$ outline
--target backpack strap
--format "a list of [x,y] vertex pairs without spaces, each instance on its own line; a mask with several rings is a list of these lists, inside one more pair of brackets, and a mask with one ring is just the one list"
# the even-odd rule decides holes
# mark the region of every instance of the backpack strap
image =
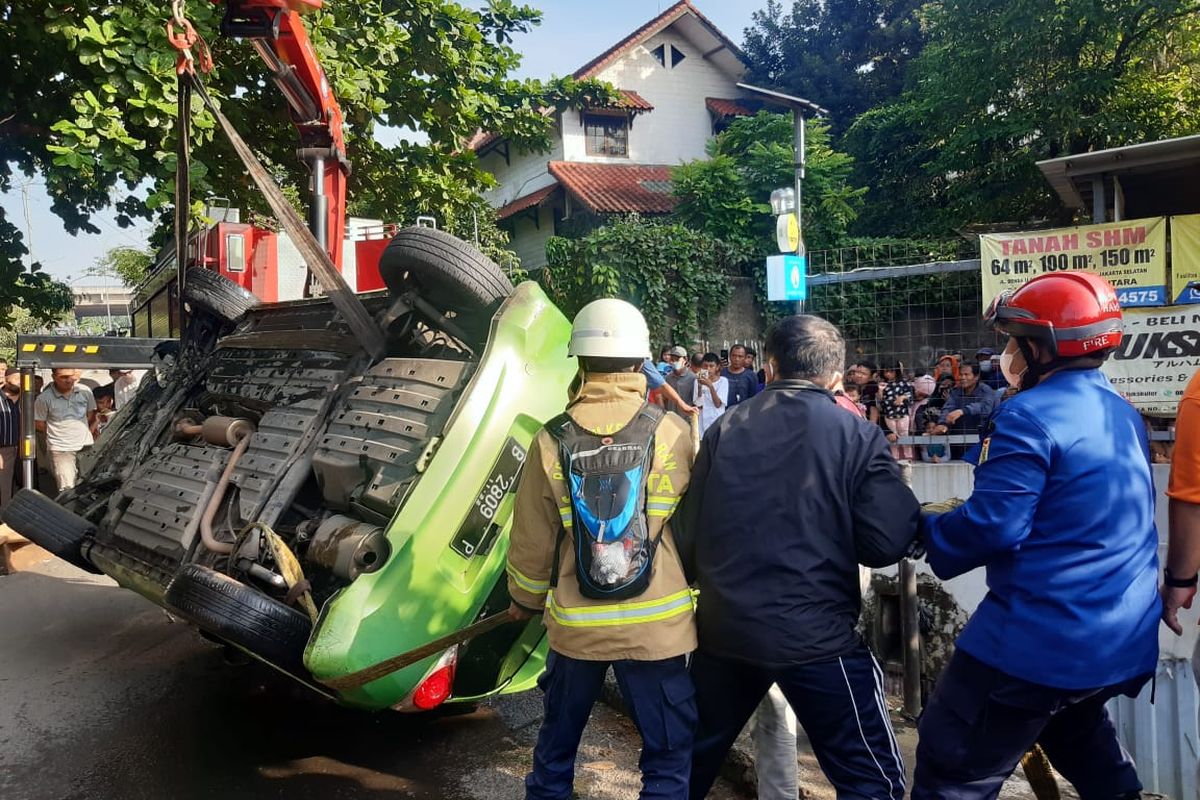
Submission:
[[[568,413],[564,411],[547,422],[544,427],[548,434],[555,440],[559,447],[560,470],[564,471],[564,480],[568,479],[563,465],[567,454],[565,448],[565,433],[576,424]],[[560,557],[561,547],[566,537],[566,528],[561,521],[556,535],[550,580],[551,589],[557,588],[561,561]]]

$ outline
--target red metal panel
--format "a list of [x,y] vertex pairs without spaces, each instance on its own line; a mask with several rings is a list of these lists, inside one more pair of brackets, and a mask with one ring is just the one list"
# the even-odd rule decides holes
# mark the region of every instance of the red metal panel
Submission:
[[386,287],[379,270],[379,263],[382,255],[390,242],[390,238],[361,240],[354,242],[356,251],[357,279],[356,291],[360,293],[382,289]]
[[255,228],[253,232],[253,247],[249,262],[249,270],[252,276],[252,292],[263,302],[277,302],[279,297],[278,247],[277,233]]

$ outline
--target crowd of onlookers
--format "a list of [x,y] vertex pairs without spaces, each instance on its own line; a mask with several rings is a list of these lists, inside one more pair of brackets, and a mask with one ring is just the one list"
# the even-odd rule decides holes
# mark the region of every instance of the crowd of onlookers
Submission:
[[[974,353],[974,360],[966,360],[958,353],[944,355],[931,367],[911,370],[898,360],[880,366],[865,360],[847,365],[840,388],[833,393],[839,406],[884,428],[895,458],[936,463],[965,458],[971,460],[978,443],[945,439],[918,444],[907,441],[909,437],[935,437],[949,435],[978,435],[986,432],[987,424],[1001,402],[1016,391],[1008,386],[999,366],[997,352],[984,346]],[[754,347],[736,344],[721,353],[690,353],[680,346],[663,347],[657,363],[647,361],[643,369],[649,381],[650,400],[684,416],[697,414],[701,434],[728,409],[754,396],[765,387],[766,376]]]
[[904,443],[905,437],[978,436],[985,434],[989,421],[1002,401],[1017,391],[1008,385],[1000,369],[996,352],[986,347],[975,352],[973,360],[966,360],[958,353],[943,355],[932,367],[911,372],[899,361],[886,363],[881,369],[866,360],[850,365],[846,370],[842,390],[864,418],[885,428],[895,458],[936,463],[965,458],[971,461],[978,444],[970,441],[932,440],[922,444]]
[[[30,390],[34,393],[33,413],[37,443],[36,461],[39,469],[33,485],[50,496],[74,486],[77,480],[79,454],[91,446],[119,409],[132,400],[136,392],[137,376],[129,370],[108,370],[109,382],[105,383],[82,377],[79,369],[52,369],[48,386],[41,375],[34,375]],[[0,509],[8,504],[14,491],[20,484],[18,465],[22,430],[21,418],[22,378],[19,370],[0,358],[0,373],[4,374],[0,388]]]

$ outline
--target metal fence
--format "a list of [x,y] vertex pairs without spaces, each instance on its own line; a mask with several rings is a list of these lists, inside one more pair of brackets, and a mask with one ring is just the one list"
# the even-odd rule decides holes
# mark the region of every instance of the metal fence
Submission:
[[804,310],[824,317],[838,326],[847,340],[847,360],[879,364],[900,360],[910,373],[929,369],[943,354],[958,353],[969,360],[979,347],[1002,348],[1003,339],[983,326],[981,316],[983,301],[977,246],[965,241],[871,245],[809,253],[809,297]]

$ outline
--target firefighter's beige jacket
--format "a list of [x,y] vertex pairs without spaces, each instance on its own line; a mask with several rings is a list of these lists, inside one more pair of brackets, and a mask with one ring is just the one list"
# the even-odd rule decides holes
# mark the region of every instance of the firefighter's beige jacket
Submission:
[[[508,560],[508,580],[511,597],[524,608],[543,611],[551,649],[569,657],[586,660],[659,660],[691,652],[697,645],[693,595],[686,582],[669,521],[689,482],[693,453],[688,425],[676,414],[666,414],[657,428],[653,465],[647,481],[648,532],[653,540],[663,533],[653,564],[650,583],[644,594],[619,603],[582,597],[576,578],[571,527],[567,527],[562,544],[557,588],[550,587],[554,544],[564,522],[571,523],[571,503],[561,470],[556,441],[543,429],[537,434],[528,456],[517,492]],[[595,434],[618,432],[634,417],[644,401],[645,378],[638,373],[588,375],[567,411],[576,423]]]

